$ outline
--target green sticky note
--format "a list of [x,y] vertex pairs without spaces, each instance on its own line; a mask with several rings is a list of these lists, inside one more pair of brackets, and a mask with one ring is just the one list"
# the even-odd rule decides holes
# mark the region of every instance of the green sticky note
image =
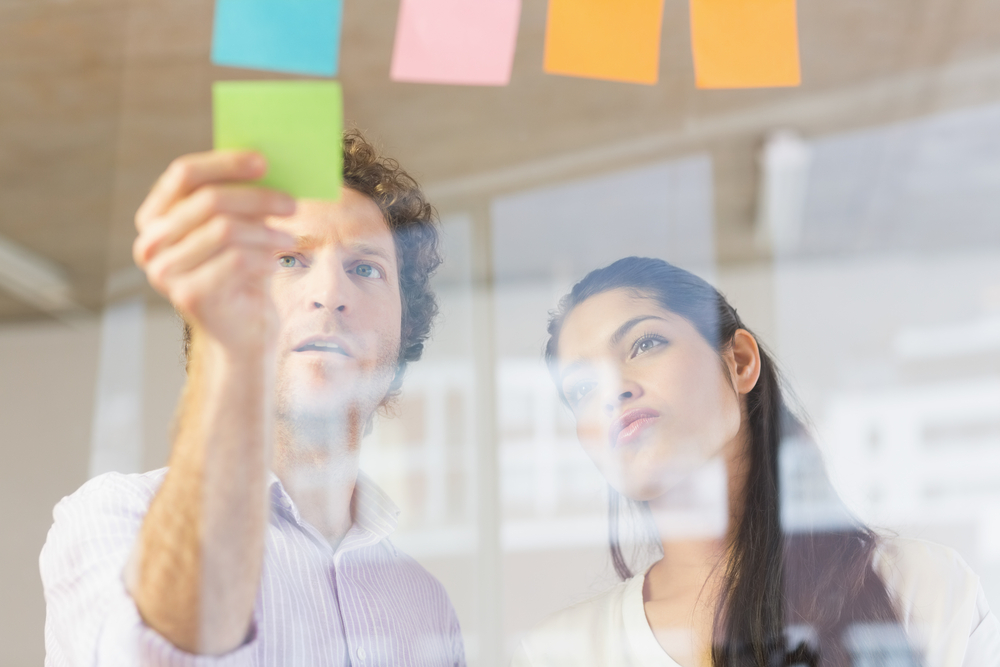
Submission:
[[260,185],[284,191],[296,198],[335,199],[339,197],[342,180],[342,143],[343,121],[342,94],[339,83],[327,81],[225,81],[214,83],[213,90],[214,143],[216,149],[249,149],[261,152],[268,161],[268,170]]

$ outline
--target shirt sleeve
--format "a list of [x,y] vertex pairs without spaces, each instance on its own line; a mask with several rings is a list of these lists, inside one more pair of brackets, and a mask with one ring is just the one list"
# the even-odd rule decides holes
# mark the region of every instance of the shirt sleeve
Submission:
[[466,667],[467,664],[464,649],[464,641],[459,622],[453,608],[451,614],[450,642],[452,649],[452,663],[454,667]]
[[41,553],[39,563],[46,604],[45,638],[47,667],[189,667],[242,667],[254,664],[255,631],[244,645],[222,656],[198,656],[181,651],[143,622],[123,580],[124,569],[157,486],[146,476],[110,473],[93,479],[74,494],[60,501],[53,512],[54,520]]
[[991,611],[983,590],[980,584],[977,592],[976,611],[973,618],[973,623],[963,662],[963,667],[1000,667],[1000,621]]

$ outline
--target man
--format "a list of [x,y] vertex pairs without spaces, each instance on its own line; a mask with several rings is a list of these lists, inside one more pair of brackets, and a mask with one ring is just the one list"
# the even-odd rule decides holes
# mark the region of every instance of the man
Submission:
[[40,562],[47,603],[46,665],[464,665],[460,626],[441,584],[388,541],[398,510],[358,469],[359,445],[375,414],[398,391],[406,364],[419,358],[437,306],[427,281],[440,262],[433,212],[410,177],[355,133],[345,136],[345,189],[337,202],[302,201],[242,183],[262,177],[267,165],[254,153],[214,152],[181,157],[162,175],[138,211],[134,258],[153,284],[182,314],[187,324],[188,380],[180,405],[169,468],[142,475],[109,474],[96,478],[59,504]]

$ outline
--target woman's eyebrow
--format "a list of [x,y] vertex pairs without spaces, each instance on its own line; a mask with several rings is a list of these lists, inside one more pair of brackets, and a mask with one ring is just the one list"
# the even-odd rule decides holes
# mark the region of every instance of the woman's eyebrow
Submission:
[[[609,339],[612,347],[616,346],[627,334],[633,327],[642,322],[647,320],[654,319],[666,321],[665,318],[655,315],[646,315],[638,316],[627,321],[616,330]],[[565,381],[566,377],[577,371],[589,363],[583,359],[579,359],[565,366],[559,374],[560,382]]]
[[577,360],[567,366],[559,374],[560,384],[562,384],[568,376],[582,368],[587,363],[583,360]]
[[664,318],[653,315],[640,315],[627,321],[618,328],[609,339],[611,347],[616,347],[632,328],[641,322],[652,319],[656,319],[663,320]]

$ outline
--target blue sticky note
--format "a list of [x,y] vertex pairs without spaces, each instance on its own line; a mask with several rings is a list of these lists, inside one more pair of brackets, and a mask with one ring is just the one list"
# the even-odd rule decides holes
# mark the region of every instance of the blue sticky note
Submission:
[[213,33],[212,62],[219,65],[321,76],[333,76],[337,74],[342,15],[342,0],[217,0]]

